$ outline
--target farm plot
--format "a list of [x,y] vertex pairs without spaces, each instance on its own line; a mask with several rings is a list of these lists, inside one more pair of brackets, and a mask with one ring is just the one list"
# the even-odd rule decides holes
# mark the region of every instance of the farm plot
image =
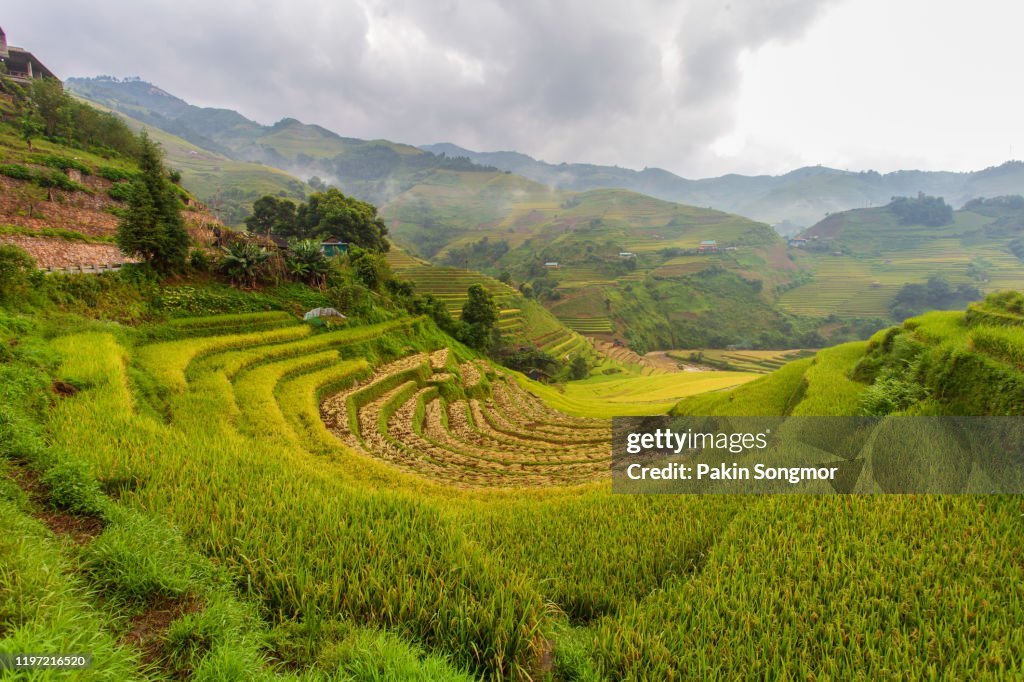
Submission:
[[614,416],[639,416],[665,413],[684,397],[707,392],[731,388],[755,379],[758,374],[743,372],[710,371],[706,372],[662,373],[643,376],[600,375],[581,381],[571,382],[563,386],[547,386],[521,380],[521,385],[543,399],[550,407],[569,414],[588,417],[607,418]]
[[412,262],[400,258],[396,261],[392,261],[395,272],[402,278],[412,281],[418,292],[432,295],[444,302],[454,317],[460,316],[462,307],[467,299],[467,291],[471,285],[479,284],[492,293],[501,307],[512,308],[511,301],[517,293],[514,289],[494,279],[473,271],[457,268],[435,266]]
[[673,350],[667,352],[668,357],[681,362],[705,365],[719,369],[767,374],[793,361],[814,355],[815,351],[803,349],[787,350],[742,350],[732,351],[716,349],[706,349],[702,350]]
[[565,485],[592,481],[606,475],[610,459],[610,431],[607,421],[572,418],[547,408],[506,375],[496,373],[483,363],[463,362],[454,373],[448,365],[441,368],[425,354],[414,354],[377,368],[370,380],[324,397],[319,409],[328,430],[351,448],[390,463],[402,469],[457,486]]
[[[322,623],[342,628],[357,626],[420,644],[476,679],[768,679],[804,673],[822,678],[919,677],[922,670],[941,670],[955,679],[1020,677],[1020,500],[1003,496],[839,496],[761,498],[612,495],[606,483],[559,489],[541,484],[584,480],[605,463],[587,458],[592,442],[606,437],[607,421],[568,416],[517,389],[508,376],[469,356],[438,350],[446,341],[414,319],[380,331],[373,343],[333,337],[336,344],[304,346],[328,334],[210,336],[185,339],[181,348],[156,343],[134,347],[101,330],[61,336],[51,342],[62,361],[55,375],[83,389],[73,398],[54,401],[47,428],[55,444],[87,462],[98,479],[122,485],[122,502],[165,517],[197,550],[217,561],[276,624]],[[863,385],[849,386],[848,371],[864,356],[866,343],[824,351],[731,392],[710,393],[695,414],[781,413],[794,403],[804,414],[851,414]],[[341,426],[394,448],[417,471],[344,446],[321,419],[320,406],[330,395],[364,390],[354,423],[345,403]],[[639,377],[635,386],[611,379],[578,383],[593,390],[579,396],[550,389],[562,402],[599,394],[606,407],[631,395],[639,399],[662,396],[687,375]],[[941,335],[946,326],[965,336],[973,330],[949,316],[915,321],[914,334]],[[174,361],[175,371],[154,373],[140,359],[158,345]],[[414,679],[380,652],[380,678]],[[464,487],[438,485],[431,472],[442,472]],[[497,477],[539,485],[513,488],[491,481]],[[999,356],[1009,335],[986,339]],[[907,610],[905,595],[916,595],[922,611]],[[237,675],[255,677],[268,669],[248,668]]]
[[596,316],[594,317],[560,317],[559,319],[569,328],[581,334],[587,335],[592,334],[610,334],[613,330],[611,320],[606,316]]

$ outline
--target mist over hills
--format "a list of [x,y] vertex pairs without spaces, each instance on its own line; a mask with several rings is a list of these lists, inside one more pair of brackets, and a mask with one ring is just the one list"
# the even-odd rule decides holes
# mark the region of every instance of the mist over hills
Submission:
[[367,140],[345,137],[323,127],[288,117],[272,125],[262,125],[230,109],[196,107],[144,80],[102,77],[67,79],[69,91],[183,138],[198,146],[243,161],[266,164],[306,179],[316,177],[364,200],[382,205],[441,170],[465,172],[510,172],[551,187],[576,191],[609,188],[626,189],[670,201],[736,213],[774,225],[782,234],[793,234],[835,212],[887,204],[894,197],[923,193],[943,197],[956,208],[975,198],[1024,193],[1024,163],[1013,161],[979,171],[965,173],[905,170],[883,174],[873,171],[853,172],[818,166],[800,168],[780,176],[730,174],[715,178],[688,179],[659,168],[632,169],[580,163],[548,163],[514,151],[478,152],[449,143],[416,146],[385,140]]
[[658,168],[633,169],[580,163],[547,163],[518,152],[477,152],[449,143],[422,145],[424,150],[453,157],[465,157],[475,162],[510,171],[554,187],[579,191],[612,187],[624,188],[666,200],[736,213],[774,225],[785,234],[794,233],[798,226],[807,227],[834,212],[887,204],[893,196],[915,195],[919,192],[941,196],[957,208],[973,198],[1016,194],[1024,191],[1024,163],[1013,161],[979,171],[966,173],[904,170],[883,174],[874,171],[852,172],[819,166],[803,167],[780,176],[728,174],[720,177],[692,180]]

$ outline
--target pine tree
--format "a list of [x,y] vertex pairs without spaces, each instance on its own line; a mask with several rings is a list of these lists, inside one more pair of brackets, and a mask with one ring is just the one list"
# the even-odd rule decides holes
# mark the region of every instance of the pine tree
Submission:
[[180,270],[184,265],[190,241],[180,212],[180,204],[173,186],[169,181],[163,165],[160,148],[143,132],[140,141],[139,165],[141,173],[134,181],[126,215],[119,225],[116,240],[123,253],[140,257],[159,271],[164,273]]

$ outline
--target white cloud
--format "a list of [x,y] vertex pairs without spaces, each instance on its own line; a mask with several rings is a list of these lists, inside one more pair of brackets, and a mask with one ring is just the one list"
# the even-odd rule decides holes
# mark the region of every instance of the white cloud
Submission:
[[138,75],[198,105],[231,107],[266,124],[288,115],[328,127],[343,135],[418,143],[448,141],[483,150],[517,149],[551,161],[586,161],[634,167],[661,166],[691,177],[728,172],[780,172],[805,163],[886,170],[902,166],[965,169],[997,163],[1023,150],[1024,92],[1017,85],[1016,28],[1024,17],[1016,2],[981,0],[969,3],[929,0],[649,0],[645,2],[514,0],[372,0],[271,2],[267,0],[157,0],[141,3],[107,0],[82,3],[39,0],[4,7],[4,27],[13,43],[33,48],[60,75]]

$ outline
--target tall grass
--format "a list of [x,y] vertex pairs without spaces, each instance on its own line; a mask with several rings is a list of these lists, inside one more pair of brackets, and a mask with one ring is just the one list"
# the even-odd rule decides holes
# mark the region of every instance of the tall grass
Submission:
[[[484,678],[543,677],[541,662],[550,650],[558,677],[577,680],[589,675],[607,679],[926,677],[1020,677],[1024,640],[1018,625],[1024,609],[1024,554],[1018,541],[1020,502],[1009,498],[775,498],[614,496],[604,484],[547,489],[456,490],[404,473],[341,445],[319,419],[319,398],[367,375],[370,366],[394,355],[439,347],[430,325],[377,330],[352,345],[330,334],[293,338],[230,335],[128,350],[104,332],[59,338],[52,343],[64,359],[60,374],[85,390],[53,407],[52,439],[89,462],[101,478],[138,480],[124,503],[166,516],[205,554],[217,559],[274,620],[313,624],[342,621],[358,626],[340,645],[363,647],[344,669],[354,676],[394,677],[421,647],[428,655],[409,675],[459,675],[443,659]],[[681,409],[766,414],[791,408],[794,414],[854,414],[863,385],[848,378],[866,345],[848,343],[735,390],[684,402]],[[137,412],[125,369],[128,356],[170,388],[170,423]],[[358,405],[367,405],[408,382],[416,382],[381,408],[388,415],[431,378],[426,365],[405,376],[397,372],[363,389]],[[161,351],[173,359],[173,373],[159,367]],[[356,348],[373,360],[338,359]]]

